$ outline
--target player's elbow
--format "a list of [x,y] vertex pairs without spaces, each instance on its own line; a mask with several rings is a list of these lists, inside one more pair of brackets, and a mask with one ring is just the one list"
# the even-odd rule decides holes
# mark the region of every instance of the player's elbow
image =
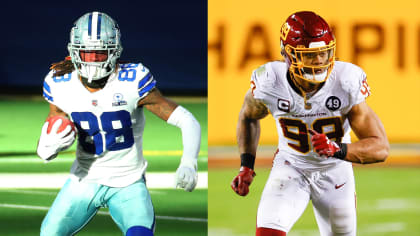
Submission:
[[384,162],[387,158],[389,154],[389,144],[387,140],[385,140],[379,139],[372,143],[367,147],[364,148],[362,152],[357,155],[358,156],[356,162],[362,164],[370,164]]
[[382,150],[378,152],[376,156],[376,162],[383,162],[387,159],[388,155],[388,151],[386,150]]
[[389,156],[389,152],[390,146],[388,141],[386,140],[385,140],[379,144],[378,149],[375,154],[376,158],[375,158],[377,162],[384,162],[387,158]]
[[389,143],[388,146],[387,146],[381,151],[380,158],[383,163],[388,157],[389,155]]

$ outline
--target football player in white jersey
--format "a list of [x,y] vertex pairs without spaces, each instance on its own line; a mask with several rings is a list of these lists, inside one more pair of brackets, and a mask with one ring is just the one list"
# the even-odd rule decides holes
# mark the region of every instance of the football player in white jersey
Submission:
[[[197,181],[197,158],[200,146],[200,125],[190,112],[168,99],[162,96],[156,86],[156,81],[148,69],[141,64],[118,62],[122,49],[118,25],[112,18],[102,12],[92,12],[84,15],[77,20],[72,28],[68,48],[70,56],[61,62],[54,64],[44,83],[44,97],[50,104],[49,118],[58,115],[70,117],[77,129],[77,149],[76,158],[71,169],[70,177],[60,191],[43,221],[41,228],[41,235],[54,236],[74,235],[83,228],[96,213],[100,207],[108,207],[113,219],[124,234],[130,236],[136,235],[149,236],[154,234],[155,219],[153,207],[146,185],[145,172],[147,165],[142,152],[142,139],[145,122],[143,107],[169,123],[178,127],[182,130],[183,148],[183,155],[175,176],[175,185],[191,192],[195,188]],[[58,152],[69,147],[75,139],[76,135],[69,125],[65,130],[56,134],[61,122],[57,121],[52,127],[51,132],[47,133],[48,121],[44,124],[37,148],[38,155],[47,162],[55,158]]]
[[[283,236],[287,234],[305,209],[311,199],[321,236],[341,235],[356,236],[356,226],[355,185],[351,162],[365,164],[385,161],[388,155],[389,145],[384,128],[379,118],[364,100],[370,93],[365,74],[361,68],[350,63],[335,61],[335,38],[326,21],[312,11],[293,13],[282,26],[280,37],[282,54],[285,60],[266,63],[253,72],[251,80],[251,89],[247,92],[239,117],[237,129],[237,140],[241,157],[241,166],[239,174],[232,180],[231,187],[238,195],[246,196],[255,174],[254,164],[260,131],[259,120],[271,113],[275,120],[279,137],[278,148],[273,161],[273,165],[260,200],[257,215],[256,236]],[[358,138],[357,142],[351,143],[350,136],[351,128]]]

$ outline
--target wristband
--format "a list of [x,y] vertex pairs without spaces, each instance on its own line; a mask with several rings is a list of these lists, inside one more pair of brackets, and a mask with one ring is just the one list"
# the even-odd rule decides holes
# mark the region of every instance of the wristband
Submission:
[[333,157],[337,158],[338,159],[344,160],[345,156],[346,158],[347,152],[347,144],[345,143],[335,143],[339,146],[340,150],[334,153]]
[[249,153],[243,153],[240,155],[241,161],[241,166],[244,166],[249,168],[253,170],[254,169],[255,157],[255,156]]

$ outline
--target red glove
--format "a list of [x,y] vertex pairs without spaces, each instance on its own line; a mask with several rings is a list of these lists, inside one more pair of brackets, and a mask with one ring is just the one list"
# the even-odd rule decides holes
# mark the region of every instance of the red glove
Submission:
[[251,184],[256,174],[255,173],[252,169],[248,168],[249,167],[242,166],[239,173],[233,180],[231,184],[231,188],[239,195],[241,196],[245,196],[247,195],[249,191],[249,187]]
[[321,156],[331,157],[338,151],[340,151],[340,147],[333,141],[329,140],[327,136],[324,133],[320,134],[315,131],[309,128],[309,132],[312,136],[311,140],[312,144],[312,145],[317,153]]

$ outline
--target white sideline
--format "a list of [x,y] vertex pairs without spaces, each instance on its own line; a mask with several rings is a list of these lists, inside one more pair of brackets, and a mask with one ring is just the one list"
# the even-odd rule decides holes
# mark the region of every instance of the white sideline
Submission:
[[[36,173],[0,173],[0,188],[61,188],[69,176],[69,173],[42,173],[44,174]],[[169,189],[174,188],[174,172],[153,172],[151,173],[146,173],[147,185],[149,189]],[[198,178],[197,189],[207,189],[208,185],[208,172],[198,172]]]
[[[0,207],[6,208],[23,209],[35,210],[48,211],[49,209],[49,207],[41,206],[23,205],[13,204],[0,204]],[[201,218],[184,217],[166,216],[156,216],[157,219],[172,220],[186,221],[197,222],[207,222],[207,219]],[[110,213],[106,211],[98,211],[97,214],[100,215],[110,215]]]

